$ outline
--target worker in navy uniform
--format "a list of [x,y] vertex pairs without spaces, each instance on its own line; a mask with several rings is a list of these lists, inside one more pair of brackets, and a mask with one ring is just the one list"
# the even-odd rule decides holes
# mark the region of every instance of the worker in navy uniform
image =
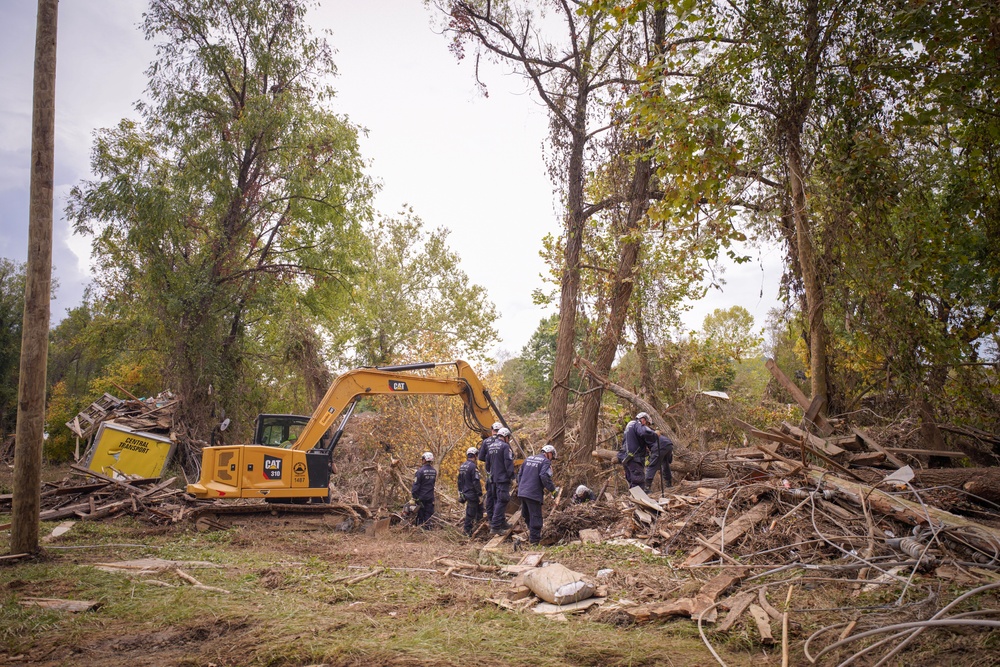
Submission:
[[571,504],[577,505],[578,504],[582,504],[596,500],[595,494],[585,485],[579,485],[571,499]]
[[547,444],[542,449],[542,453],[530,456],[521,465],[518,475],[518,496],[521,501],[522,516],[525,520],[529,531],[529,543],[533,545],[539,544],[543,524],[542,503],[546,492],[556,496],[556,490],[551,474],[551,460],[556,459],[556,451],[553,446]]
[[506,517],[506,510],[510,497],[510,488],[515,475],[515,469],[512,451],[509,444],[511,432],[507,427],[501,427],[493,441],[489,444],[487,453],[486,464],[490,482],[493,486],[494,492],[494,505],[492,513],[489,517],[491,525],[491,532],[495,534],[511,529]]
[[416,525],[425,528],[430,527],[427,525],[434,513],[435,488],[437,471],[432,464],[434,457],[432,452],[425,452],[422,456],[423,464],[416,472],[414,483],[411,490],[411,494],[418,508],[416,519]]
[[628,423],[625,430],[620,451],[617,456],[619,462],[623,464],[625,477],[629,488],[637,486],[641,488],[645,486],[645,461],[649,447],[655,443],[659,433],[649,427],[650,419],[648,413],[640,412],[635,419]]
[[460,502],[466,505],[464,528],[465,535],[471,537],[475,527],[483,517],[481,476],[478,467],[478,450],[475,446],[467,449],[467,460],[461,464],[458,470],[457,483]]
[[478,460],[484,463],[486,473],[485,488],[485,513],[487,520],[491,520],[495,502],[495,491],[490,474],[490,463],[488,460],[488,455],[489,445],[496,440],[498,431],[504,426],[499,422],[493,422],[491,435],[483,439],[480,444],[478,451]]
[[657,471],[661,473],[661,484],[667,487],[672,486],[672,475],[670,467],[673,453],[673,442],[668,436],[660,434],[655,444],[650,448],[645,469],[645,491],[650,493]]

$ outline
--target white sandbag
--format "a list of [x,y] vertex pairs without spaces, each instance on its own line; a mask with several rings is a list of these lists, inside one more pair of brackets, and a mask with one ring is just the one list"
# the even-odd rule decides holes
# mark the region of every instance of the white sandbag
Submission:
[[592,597],[596,590],[596,584],[583,574],[571,570],[559,564],[551,564],[545,567],[539,568],[525,574],[524,583],[535,595],[549,603],[560,605],[572,603]]

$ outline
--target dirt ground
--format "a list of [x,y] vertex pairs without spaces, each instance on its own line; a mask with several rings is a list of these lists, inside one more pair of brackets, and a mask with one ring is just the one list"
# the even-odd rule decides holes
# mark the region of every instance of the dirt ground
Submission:
[[[331,665],[454,666],[463,665],[713,665],[713,661],[688,620],[666,626],[630,627],[592,613],[563,622],[500,609],[488,601],[509,589],[509,580],[489,572],[471,580],[428,571],[438,557],[515,562],[521,555],[510,552],[485,557],[456,531],[395,528],[379,538],[327,529],[303,529],[277,521],[211,533],[198,533],[189,527],[153,528],[123,519],[97,524],[79,524],[47,547],[43,559],[0,567],[0,589],[5,630],[0,632],[0,663],[43,666],[72,665],[142,666]],[[175,587],[150,586],[141,579],[94,571],[91,564],[150,557],[219,563],[220,569],[183,569],[207,585],[229,591],[224,594],[185,586],[168,572],[154,577]],[[616,566],[617,587],[638,583],[659,588],[660,567],[644,564],[638,554],[564,548],[553,550],[562,564],[593,575],[600,567]],[[29,597],[97,600],[104,604],[97,610],[73,614],[19,607],[18,601]],[[729,665],[778,664],[774,656],[726,650]],[[333,580],[376,569],[381,574],[354,585],[338,584]]]
[[[199,532],[191,523],[152,525],[128,516],[98,521],[77,521],[66,534],[43,542],[43,554],[35,559],[0,563],[0,664],[44,666],[71,665],[214,667],[390,666],[395,667],[612,667],[781,665],[781,622],[774,622],[776,642],[765,642],[748,615],[726,632],[705,631],[714,656],[692,620],[683,618],[638,625],[615,605],[660,603],[695,594],[719,569],[689,570],[676,567],[688,553],[687,546],[675,546],[670,553],[656,554],[623,544],[559,544],[544,548],[545,558],[593,577],[607,568],[608,604],[562,621],[502,608],[495,603],[510,589],[510,578],[488,568],[515,563],[525,554],[508,541],[496,552],[484,552],[485,539],[469,541],[458,530],[457,509],[443,508],[440,515],[452,521],[427,532],[398,524],[377,538],[362,530],[343,531],[340,519],[261,517],[226,530]],[[944,580],[933,574],[915,576],[904,600],[897,585],[863,590],[847,581],[808,571],[798,576],[785,571],[772,581],[771,604],[781,606],[790,583],[795,585],[789,624],[789,665],[807,665],[804,641],[817,631],[827,633],[811,647],[813,653],[830,644],[852,620],[875,627],[925,618],[960,592],[996,574],[982,571],[976,581]],[[926,633],[887,665],[950,665],[954,667],[1000,666],[1000,632],[959,629]],[[100,570],[94,565],[152,558],[175,561],[175,568],[139,576]],[[30,597],[97,602],[93,610],[74,613],[23,605]],[[757,539],[777,545],[802,541],[789,521]],[[436,561],[443,558],[483,565],[485,571],[450,573]],[[995,590],[971,600],[961,611],[1000,608]],[[858,644],[819,660],[820,665],[839,665],[863,645]],[[704,535],[714,527],[708,513],[703,526],[688,519],[687,532]],[[10,470],[0,470],[0,493],[10,492]],[[885,653],[877,651],[850,664],[871,665]],[[45,470],[45,479],[61,480],[66,470]],[[40,534],[47,537],[60,522],[44,522]],[[744,583],[743,590],[759,588],[757,581]],[[611,514],[622,514],[615,504],[607,506]],[[561,521],[558,513],[550,519],[550,528]]]

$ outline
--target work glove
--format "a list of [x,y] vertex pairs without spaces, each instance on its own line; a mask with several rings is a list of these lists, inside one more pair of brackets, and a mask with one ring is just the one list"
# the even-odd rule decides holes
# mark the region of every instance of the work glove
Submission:
[[461,504],[465,504],[467,501],[466,497],[464,495],[460,495],[459,497],[459,501]]
[[551,493],[551,497],[556,498],[557,497],[561,489],[561,487],[556,487]]

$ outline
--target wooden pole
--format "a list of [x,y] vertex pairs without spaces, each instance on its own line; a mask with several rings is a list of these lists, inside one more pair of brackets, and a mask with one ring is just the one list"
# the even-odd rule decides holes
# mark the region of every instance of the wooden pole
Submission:
[[12,508],[11,553],[37,552],[39,547],[40,496],[51,285],[54,163],[55,88],[58,0],[38,0],[34,69],[28,248],[21,356],[20,361]]

